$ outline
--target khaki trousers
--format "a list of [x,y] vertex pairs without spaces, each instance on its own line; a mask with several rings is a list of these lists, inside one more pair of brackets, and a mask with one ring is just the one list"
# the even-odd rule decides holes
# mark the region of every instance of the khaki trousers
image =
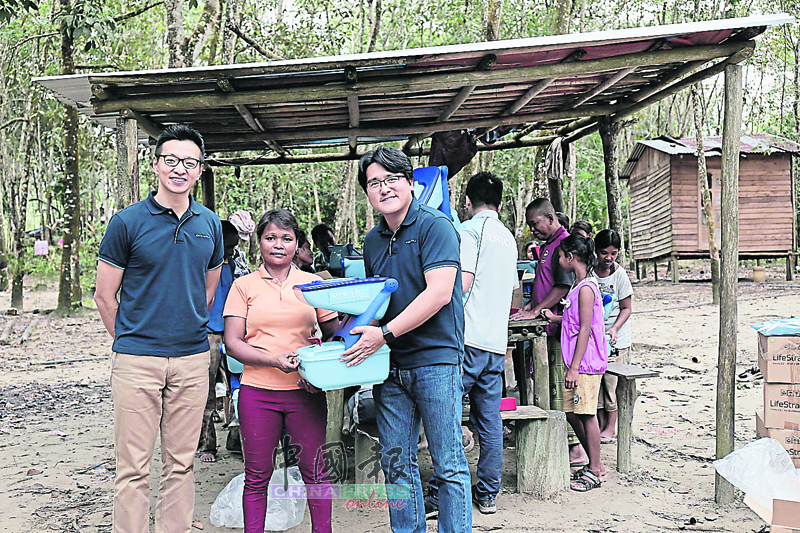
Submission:
[[209,351],[180,357],[143,356],[114,353],[112,357],[111,385],[114,408],[114,430],[116,465],[113,512],[113,533],[149,533],[149,476],[156,437],[160,428],[163,465],[155,514],[155,533],[188,533],[191,529],[194,506],[194,485],[193,466],[208,388]]

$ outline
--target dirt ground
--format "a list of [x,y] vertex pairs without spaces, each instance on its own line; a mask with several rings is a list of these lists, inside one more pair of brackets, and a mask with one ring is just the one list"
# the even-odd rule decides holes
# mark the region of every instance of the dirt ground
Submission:
[[[474,530],[598,532],[711,531],[762,532],[763,522],[738,499],[732,506],[718,507],[714,502],[715,394],[718,326],[718,309],[710,305],[711,294],[706,265],[695,263],[681,270],[682,284],[648,280],[635,283],[633,326],[634,363],[661,371],[660,377],[640,381],[634,422],[633,473],[624,476],[615,472],[616,445],[604,445],[602,457],[609,471],[602,489],[583,494],[568,491],[547,502],[515,492],[514,449],[507,449],[497,515],[474,514]],[[89,533],[110,531],[114,462],[112,408],[108,380],[111,342],[96,312],[88,309],[81,318],[54,319],[45,311],[55,308],[56,292],[54,284],[31,279],[25,291],[25,312],[16,317],[0,316],[0,332],[13,320],[9,345],[0,346],[0,517],[0,530],[8,532],[59,531]],[[756,336],[750,325],[761,320],[800,316],[800,282],[785,282],[782,264],[768,265],[767,283],[753,284],[751,268],[740,268],[737,373],[753,365],[756,357]],[[221,489],[243,469],[242,457],[222,448],[217,464],[196,462],[196,519],[206,531],[235,531],[211,526],[208,509]],[[389,530],[386,510],[345,510],[341,500],[334,500],[333,531],[361,532]],[[738,385],[736,404],[736,447],[755,439],[754,411],[762,405],[760,383]],[[420,455],[424,480],[431,475],[430,462],[425,451]],[[160,467],[157,450],[150,484],[155,487]],[[9,308],[9,293],[0,293],[0,311]],[[474,476],[478,447],[467,455]],[[309,517],[296,531],[310,531]],[[218,426],[219,442],[224,443],[226,431]],[[67,359],[93,359],[64,364]],[[435,521],[429,521],[429,531],[436,531]],[[25,327],[32,328],[23,343]],[[662,268],[659,279],[668,278]],[[686,525],[691,517],[697,525]]]

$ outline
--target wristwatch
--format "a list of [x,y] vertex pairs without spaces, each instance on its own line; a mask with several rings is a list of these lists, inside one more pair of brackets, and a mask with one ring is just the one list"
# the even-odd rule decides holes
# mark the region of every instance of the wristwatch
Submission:
[[383,334],[383,338],[387,344],[392,342],[395,338],[395,337],[391,331],[390,331],[386,325],[384,325],[380,328]]

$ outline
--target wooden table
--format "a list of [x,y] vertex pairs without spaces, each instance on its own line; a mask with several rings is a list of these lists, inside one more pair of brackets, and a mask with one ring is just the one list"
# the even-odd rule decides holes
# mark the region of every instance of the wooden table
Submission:
[[[544,330],[548,323],[543,318],[509,321],[508,332],[508,343],[514,345],[513,360],[514,372],[518,385],[521,405],[534,405],[544,410],[550,410],[550,394],[549,367],[547,349],[547,338]],[[532,358],[528,359],[525,355],[524,345],[525,341],[530,341],[532,346]]]
[[618,403],[617,465],[617,470],[621,473],[628,473],[631,469],[631,443],[633,439],[632,429],[633,413],[638,394],[636,387],[636,378],[658,377],[659,372],[632,365],[616,362],[608,363],[607,373],[619,377],[616,391]]

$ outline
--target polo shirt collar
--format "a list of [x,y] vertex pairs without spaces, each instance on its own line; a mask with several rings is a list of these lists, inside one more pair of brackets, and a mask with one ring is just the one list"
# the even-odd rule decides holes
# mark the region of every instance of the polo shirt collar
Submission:
[[[408,226],[412,224],[416,221],[419,211],[419,203],[417,199],[412,197],[412,201],[409,207],[409,209],[403,221],[400,226]],[[379,232],[387,234],[393,234],[392,230],[388,226],[384,217],[382,217],[379,227]]]
[[562,226],[560,226],[559,230],[558,230],[547,240],[545,244],[549,244],[553,242],[562,235],[567,234],[568,234],[567,230]]
[[[147,208],[151,214],[155,215],[164,213],[170,211],[170,209],[159,204],[155,199],[156,191],[151,191],[147,198],[144,201]],[[190,193],[189,198],[190,203],[189,210],[195,215],[200,214],[199,209],[199,205]]]
[[[259,268],[259,274],[262,279],[269,280],[273,280],[274,278],[266,269],[263,263]],[[290,270],[287,279],[287,283],[291,279],[296,272],[299,272],[299,270],[293,262],[290,266]]]

